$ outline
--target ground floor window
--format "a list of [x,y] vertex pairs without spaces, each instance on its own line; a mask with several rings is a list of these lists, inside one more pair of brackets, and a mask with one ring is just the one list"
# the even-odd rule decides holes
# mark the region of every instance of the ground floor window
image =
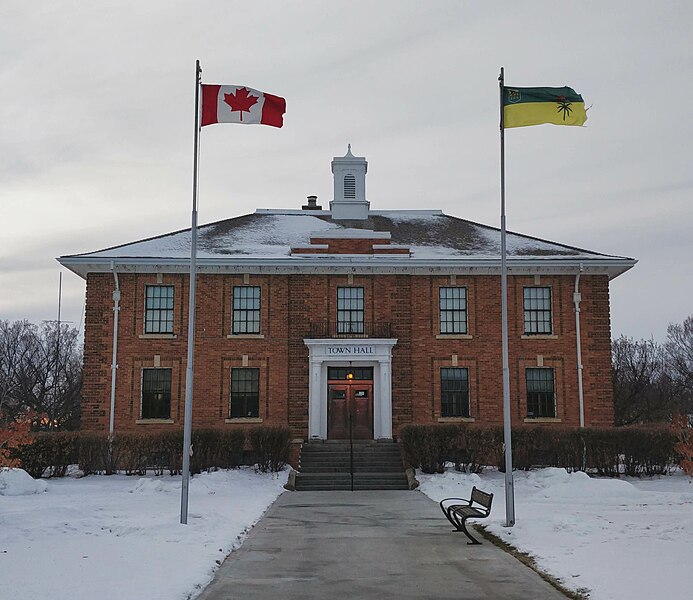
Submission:
[[259,368],[231,368],[230,418],[259,417]]
[[554,368],[527,368],[526,373],[527,405],[527,418],[551,418],[556,417],[555,388],[554,381]]
[[147,368],[142,370],[142,392],[141,415],[142,419],[170,419],[172,369],[168,368]]
[[469,376],[467,368],[441,368],[441,417],[470,417],[469,398]]

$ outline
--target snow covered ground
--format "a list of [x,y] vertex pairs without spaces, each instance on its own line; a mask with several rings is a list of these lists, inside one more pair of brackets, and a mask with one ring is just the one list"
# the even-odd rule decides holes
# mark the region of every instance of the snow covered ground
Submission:
[[161,477],[91,476],[79,479],[72,477],[35,482],[22,471],[0,471],[0,597],[15,600],[35,600],[41,598],[56,600],[107,600],[111,599],[182,600],[194,596],[211,580],[214,570],[229,552],[240,545],[248,528],[252,526],[282,491],[287,475],[263,475],[247,469],[198,474],[190,481],[188,526],[179,525],[181,478],[166,476]]
[[[191,479],[189,525],[179,525],[180,477],[154,477],[96,476],[35,481],[21,471],[0,471],[0,596],[20,600],[43,598],[77,600],[140,598],[150,600],[182,600],[196,595],[211,578],[218,563],[243,541],[245,533],[281,492],[287,473],[277,476],[256,474],[251,468],[198,475]],[[495,494],[492,515],[486,522],[493,533],[536,558],[540,568],[556,576],[569,588],[589,590],[592,600],[650,599],[656,597],[686,598],[690,595],[690,569],[693,564],[693,480],[679,474],[648,479],[594,479],[582,473],[569,474],[561,469],[546,469],[515,473],[516,525],[510,529],[504,527],[504,475],[492,470],[480,476],[449,471],[441,475],[418,474],[422,491],[436,501],[449,496],[468,497],[473,485]]]
[[480,475],[457,473],[450,470],[440,475],[417,474],[423,492],[436,501],[449,497],[469,498],[472,486],[494,493],[492,515],[480,524],[487,523],[489,530],[513,546],[534,556],[540,568],[558,578],[570,589],[588,591],[592,600],[629,600],[691,597],[690,569],[693,564],[693,480],[680,474],[643,479],[625,478],[620,480],[592,478],[583,473],[568,474],[564,469],[547,468],[530,472],[516,472],[514,476],[516,525],[512,528],[502,527],[505,517],[504,474],[491,470]]

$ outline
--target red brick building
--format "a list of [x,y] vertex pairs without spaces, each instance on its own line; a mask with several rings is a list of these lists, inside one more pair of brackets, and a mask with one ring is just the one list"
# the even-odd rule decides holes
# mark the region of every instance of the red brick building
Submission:
[[[369,439],[393,438],[404,424],[464,421],[502,423],[500,230],[433,211],[372,211],[365,195],[366,161],[349,153],[333,160],[334,199],[324,211],[312,196],[300,210],[265,210],[199,227],[193,427],[245,427],[252,423],[289,424],[297,440],[338,439],[348,436],[348,414],[353,414],[354,437]],[[91,253],[61,257],[59,262],[87,280],[82,428],[108,431],[113,393],[115,431],[178,428],[183,426],[187,336],[190,229]],[[611,425],[613,419],[610,350],[609,281],[634,266],[634,259],[611,256],[512,233],[508,234],[510,387],[513,422],[580,424],[581,392],[585,425]],[[112,369],[116,326],[117,369]]]

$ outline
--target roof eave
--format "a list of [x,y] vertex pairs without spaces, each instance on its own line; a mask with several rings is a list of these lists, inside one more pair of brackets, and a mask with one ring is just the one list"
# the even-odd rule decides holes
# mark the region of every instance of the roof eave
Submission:
[[[381,255],[377,256],[345,255],[330,256],[300,255],[288,257],[197,258],[198,272],[203,273],[260,273],[285,274],[312,273],[319,274],[323,271],[331,273],[350,273],[356,268],[362,274],[419,274],[442,273],[475,274],[500,274],[500,257],[460,257],[413,258],[406,255]],[[590,258],[584,257],[558,258],[549,257],[508,257],[508,269],[510,274],[568,274],[575,273],[608,275],[610,280],[632,268],[638,261],[634,259],[617,257]],[[85,280],[88,273],[108,273],[114,268],[121,273],[148,273],[165,272],[186,273],[189,269],[189,259],[148,257],[144,258],[100,258],[84,256],[65,256],[57,259],[59,263]]]

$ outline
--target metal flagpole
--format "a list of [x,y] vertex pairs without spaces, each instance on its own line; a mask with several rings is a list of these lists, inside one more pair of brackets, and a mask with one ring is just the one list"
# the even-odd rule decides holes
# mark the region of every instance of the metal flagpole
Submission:
[[194,328],[195,322],[196,257],[197,251],[197,204],[198,182],[200,118],[200,103],[201,69],[199,59],[196,63],[195,86],[195,117],[192,210],[191,235],[191,251],[189,285],[188,334],[188,343],[186,378],[184,435],[182,471],[181,510],[180,524],[187,524],[188,510],[188,498],[190,471],[190,461],[193,391]]
[[511,527],[515,524],[514,495],[512,463],[511,423],[509,373],[508,338],[507,276],[506,247],[505,183],[504,114],[503,106],[504,84],[504,70],[502,66],[499,77],[500,99],[500,159],[501,187],[501,279],[502,311],[502,344],[503,380],[504,437],[506,521],[504,526]]

